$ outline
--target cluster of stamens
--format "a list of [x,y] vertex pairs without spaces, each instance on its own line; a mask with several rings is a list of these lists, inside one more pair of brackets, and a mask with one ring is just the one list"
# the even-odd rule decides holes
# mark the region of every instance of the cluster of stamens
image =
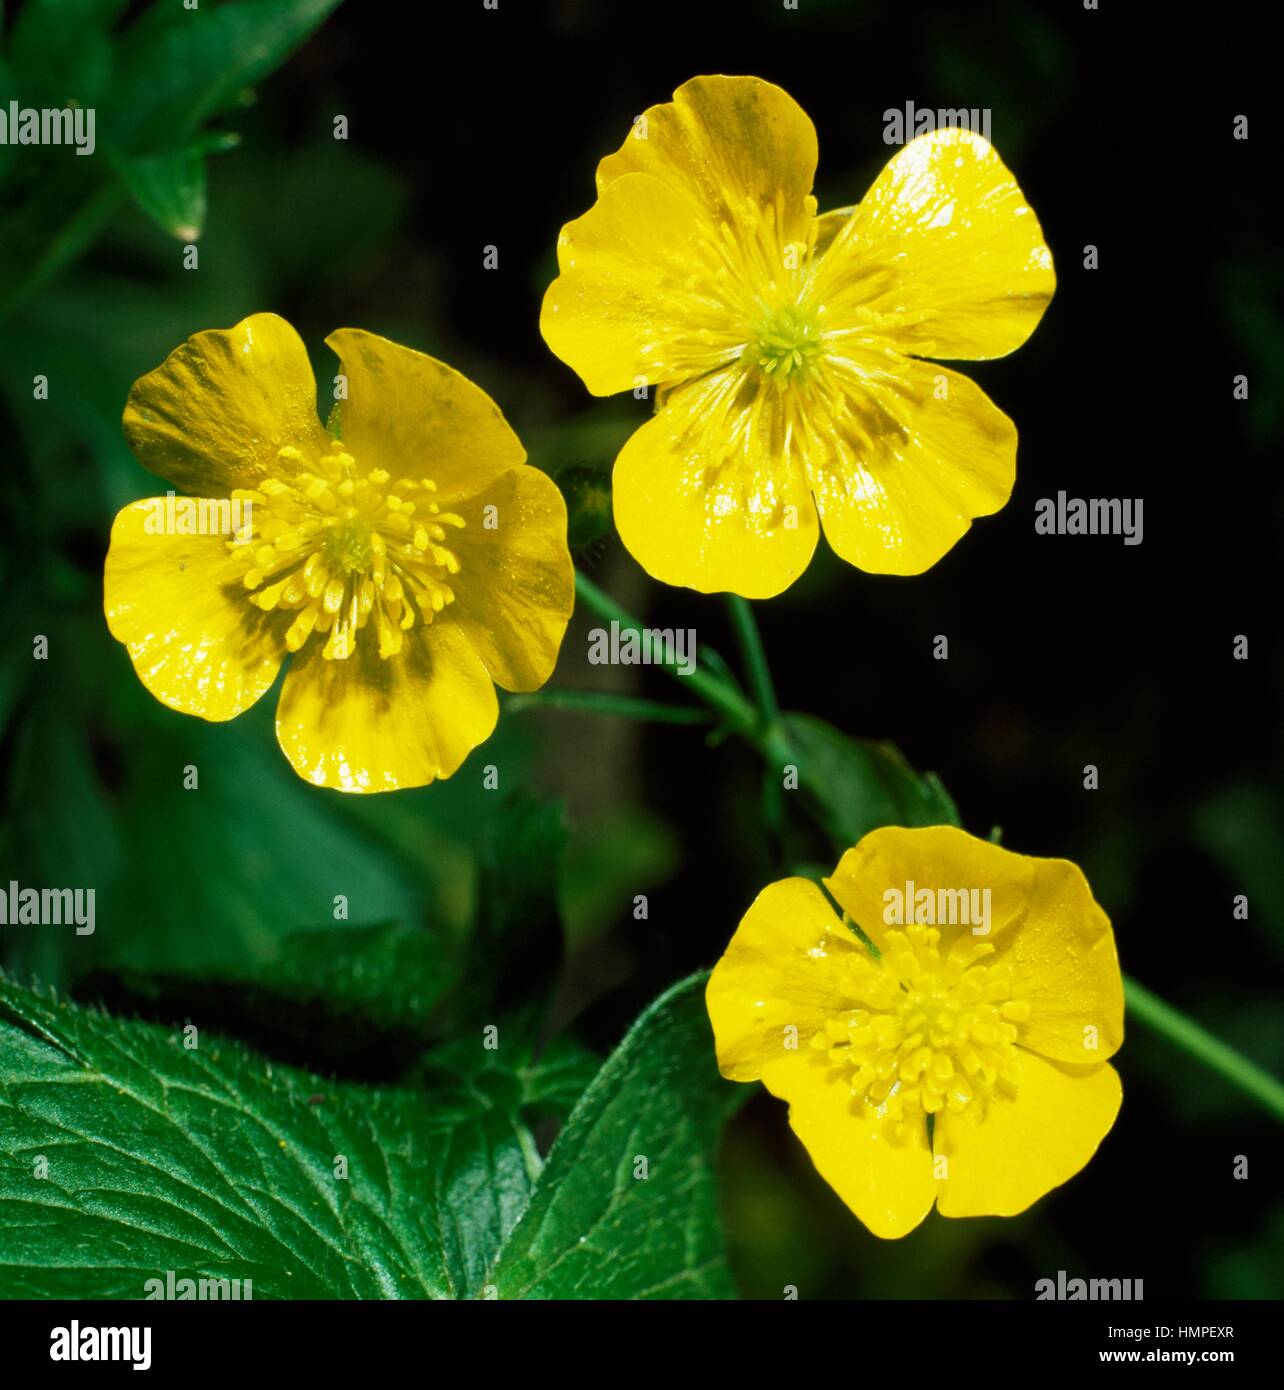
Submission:
[[829,1019],[811,1038],[811,1046],[826,1053],[832,1065],[848,1070],[853,1096],[883,1116],[899,1138],[938,1112],[984,1111],[993,1101],[1014,1095],[1019,1078],[1018,1036],[1030,1016],[1029,1004],[1013,997],[1014,976],[1008,964],[979,965],[994,946],[961,933],[942,957],[938,928],[913,925],[886,933],[886,950],[880,959],[854,955],[841,983],[842,994],[852,1005]]
[[823,347],[815,316],[796,304],[785,304],[763,317],[756,328],[754,338],[747,351],[749,359],[778,387],[807,380]]
[[314,633],[326,635],[324,658],[345,660],[355,649],[358,633],[372,623],[382,659],[400,652],[404,634],[418,622],[427,623],[456,597],[448,579],[459,571],[458,557],[444,544],[448,528],[463,528],[465,520],[453,512],[442,512],[433,497],[437,487],[430,478],[391,480],[382,467],[360,472],[355,460],[336,439],[329,452],[311,462],[294,446],[280,449],[281,476],[264,478],[255,489],[235,490],[233,497],[252,503],[252,521],[228,545],[248,558],[243,581],[252,602],[264,611],[291,610],[297,613],[284,638],[289,649],[297,652]]

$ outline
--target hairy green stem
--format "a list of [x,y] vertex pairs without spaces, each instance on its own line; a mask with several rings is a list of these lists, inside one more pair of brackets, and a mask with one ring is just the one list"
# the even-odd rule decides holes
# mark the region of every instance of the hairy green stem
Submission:
[[[1278,1119],[1284,1121],[1284,1084],[1127,975],[1123,976],[1128,1013],[1161,1036],[1208,1067]],[[731,610],[759,704],[763,707],[761,713],[728,680],[705,671],[682,677],[671,662],[666,668],[711,708],[732,730],[750,742],[769,763],[789,761],[788,742],[780,729],[778,709],[773,723],[766,718],[766,708],[777,709],[761,645],[748,604],[741,613],[733,601]],[[585,605],[609,621],[619,622],[622,630],[641,631],[640,623],[577,571],[576,590]]]

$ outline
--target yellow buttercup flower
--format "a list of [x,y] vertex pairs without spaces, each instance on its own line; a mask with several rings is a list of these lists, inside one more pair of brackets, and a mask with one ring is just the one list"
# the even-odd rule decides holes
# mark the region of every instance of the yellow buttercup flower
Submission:
[[174,709],[218,722],[241,714],[269,689],[292,652],[277,711],[277,740],[296,771],[311,783],[351,793],[419,786],[451,774],[496,725],[496,685],[523,692],[543,685],[552,671],[574,601],[564,502],[551,478],[524,463],[524,449],[489,396],[447,365],[365,331],[344,328],[328,337],[347,387],[324,429],[317,414],[317,390],[304,345],[288,322],[259,313],[228,330],[197,333],[134,386],[123,418],[126,436],[139,461],[191,496],[145,499],[124,508],[115,519],[105,570],[105,610],[111,633],[126,645],[139,677],[155,697]]
[[[799,877],[773,883],[755,899],[711,976],[706,995],[720,1069],[732,1081],[759,1080],[790,1105],[789,1120],[822,1176],[875,1235],[896,1238],[917,1227],[935,1203],[945,1217],[1017,1214],[1084,1167],[1115,1120],[1122,1099],[1118,1074],[1106,1061],[1122,1043],[1124,999],[1112,928],[1079,869],[1067,861],[1022,856],[953,828],[877,829],[845,854],[826,886],[849,920],[840,920],[817,885]],[[871,951],[847,922],[862,929]]]
[[671,584],[764,598],[783,591],[808,565],[821,528],[840,557],[869,572],[919,574],[940,559],[978,518],[1001,509],[1014,486],[1015,426],[969,379],[922,358],[981,359],[1003,356],[1024,342],[1038,322],[1056,286],[1050,253],[1019,187],[987,141],[962,129],[943,129],[910,142],[891,159],[860,205],[819,216],[812,189],[818,142],[809,118],[783,90],[755,77],[697,77],[639,118],[619,149],[598,164],[596,205],[561,231],[558,275],[545,296],[540,327],[549,346],[598,395],[655,386],[657,413],[624,445],[614,469],[615,518],[624,545],[653,577]]

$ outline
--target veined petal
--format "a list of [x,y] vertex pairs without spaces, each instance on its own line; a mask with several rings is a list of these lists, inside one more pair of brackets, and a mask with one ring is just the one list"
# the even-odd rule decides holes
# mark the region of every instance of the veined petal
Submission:
[[574,603],[574,570],[567,546],[567,514],[562,495],[551,478],[533,467],[521,465],[502,474],[483,491],[459,506],[467,525],[452,534],[451,545],[461,564],[450,616],[471,643],[493,680],[510,691],[529,691],[539,687],[551,676]]
[[605,395],[645,385],[687,380],[734,359],[743,343],[749,308],[735,303],[745,290],[725,273],[718,243],[694,211],[691,202],[670,184],[647,173],[628,173],[610,183],[588,213],[563,228],[558,240],[559,277],[549,286],[541,309],[540,330],[552,352],[576,371],[592,394]]
[[801,264],[809,257],[815,205],[810,193],[816,162],[816,135],[809,118],[784,91],[755,77],[698,76],[678,89],[672,102],[651,107],[639,118],[618,152],[602,160],[597,173],[598,202],[586,215],[566,226],[559,239],[559,277],[546,294],[540,326],[551,349],[577,371],[594,394],[691,379],[732,359],[766,304],[791,297]]
[[889,318],[888,334],[904,352],[952,360],[1002,357],[1022,344],[1034,330],[1056,289],[1052,260],[1033,210],[992,146],[979,135],[960,129],[943,129],[912,140],[891,159],[816,267],[813,293],[826,307],[832,324],[871,313]]
[[897,909],[902,924],[914,903],[906,901],[907,885],[916,898],[921,889],[932,892],[934,916],[937,891],[991,890],[989,931],[974,935],[971,922],[941,925],[941,953],[946,955],[958,936],[970,936],[995,946],[1024,919],[1034,886],[1037,861],[951,827],[904,828],[895,826],[877,829],[864,836],[856,847],[847,850],[825,885],[842,908],[883,953],[888,950],[887,931],[900,929],[890,909]]
[[149,530],[149,519],[165,510],[166,498],[143,499],[124,508],[115,518],[104,574],[104,609],[111,635],[125,644],[141,682],[158,700],[174,709],[213,721],[229,720],[254,704],[273,684],[286,653],[284,633],[289,620],[251,605],[243,581],[245,558],[229,550],[226,537],[218,535],[170,535]]
[[806,1050],[809,1036],[843,1004],[840,988],[845,962],[866,952],[836,916],[820,889],[807,879],[793,878],[772,883],[754,900],[713,971],[706,989],[706,1003],[714,1032],[719,1068],[730,1080],[756,1080],[770,1064],[794,1050]]
[[939,1186],[933,1174],[933,1157],[927,1141],[925,1124],[903,1127],[901,1132],[880,1112],[867,1107],[853,1096],[846,1073],[831,1066],[826,1057],[813,1051],[786,1055],[765,1068],[762,1079],[771,1093],[789,1102],[789,1124],[807,1150],[818,1172],[873,1234],[887,1240],[903,1236],[922,1222],[936,1199]]
[[623,543],[643,568],[660,581],[706,592],[731,591],[748,598],[766,598],[781,592],[804,571],[814,550],[820,527],[792,441],[799,427],[785,394],[756,384],[736,365],[670,391],[660,412],[631,436],[616,460],[613,489],[615,519]]
[[319,454],[329,443],[318,416],[316,386],[304,345],[292,327],[277,315],[262,313],[249,316],[231,329],[198,332],[169,354],[161,366],[134,383],[123,418],[125,437],[141,464],[183,490],[206,498],[226,495],[234,488],[253,488],[264,476],[279,472],[278,450],[286,445]]
[[1008,962],[1021,982],[1021,995],[1030,1005],[1031,1017],[1022,1030],[1021,1045],[1059,1062],[1086,1065],[1102,1063],[1122,1045],[1124,1030],[1124,998],[1122,980],[1111,922],[1096,901],[1081,870],[1070,861],[1032,858],[1034,881],[1020,922],[997,947],[995,963]]
[[446,616],[412,632],[394,659],[381,660],[375,641],[360,640],[347,660],[325,660],[322,643],[313,640],[293,661],[284,682],[276,722],[278,742],[297,773],[311,783],[347,792],[377,792],[424,785],[455,773],[469,752],[492,733],[499,713],[493,683],[463,632]]
[[744,205],[781,207],[784,232],[796,231],[814,210],[807,206],[817,164],[817,139],[813,124],[798,104],[782,89],[759,78],[717,75],[694,77],[676,90],[672,102],[648,107],[616,153],[603,159],[596,170],[599,195],[618,178],[641,171],[663,180],[696,205],[712,222],[727,221]]
[[938,1205],[942,1216],[1014,1216],[1084,1168],[1114,1123],[1123,1096],[1118,1075],[1112,1066],[1080,1067],[1061,1065],[1024,1050],[1015,1098],[993,1102],[983,1114],[942,1112],[935,1123],[934,1150],[949,1162]]
[[347,399],[339,401],[338,416],[344,448],[369,467],[376,462],[394,478],[431,479],[436,483],[438,500],[445,504],[475,496],[505,471],[525,461],[525,450],[495,403],[482,389],[442,362],[362,329],[335,330],[325,341],[338,356],[347,384]]
[[815,394],[806,419],[811,437],[829,441],[829,462],[812,471],[812,482],[826,537],[839,556],[867,572],[909,575],[928,570],[965,534],[974,518],[994,513],[1006,504],[1014,484],[1017,437],[1014,425],[971,380],[939,365],[897,357],[878,365],[854,357],[827,364],[833,391]]
[[[1014,996],[1030,1009],[1021,1023],[1020,1046],[1062,1063],[1096,1066],[1104,1062],[1122,1044],[1124,1021],[1123,987],[1112,928],[1080,870],[1072,862],[1021,855],[949,827],[914,829],[888,827],[871,832],[845,854],[825,887],[881,951],[887,948],[887,909],[894,905],[904,921],[914,904],[906,901],[908,885],[931,894],[930,906],[944,956],[961,936],[993,947],[988,963],[1012,970]],[[941,905],[950,906],[949,894],[981,893],[990,890],[989,931],[974,932],[972,899],[953,898],[954,906],[966,906],[967,920],[942,921]],[[885,898],[894,889],[901,902]]]

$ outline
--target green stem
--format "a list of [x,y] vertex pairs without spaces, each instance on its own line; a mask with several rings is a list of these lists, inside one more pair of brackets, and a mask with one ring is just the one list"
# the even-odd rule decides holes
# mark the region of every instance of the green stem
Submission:
[[517,713],[530,709],[542,709],[599,714],[638,720],[688,725],[710,723],[711,717],[707,709],[671,705],[658,701],[606,692],[557,689],[512,696],[505,701],[506,712]]
[[727,595],[727,603],[733,626],[748,670],[751,688],[765,724],[769,727],[778,724],[780,713],[761,637],[749,602],[739,595]]
[[[701,699],[736,733],[759,747],[761,735],[760,722],[754,706],[730,683],[697,668],[689,674],[682,673],[675,659],[662,663],[667,672]],[[576,572],[576,595],[585,605],[605,620],[617,623],[622,631],[642,632],[641,624],[582,574]]]
[[1257,1101],[1278,1118],[1284,1121],[1284,1085],[1270,1074],[1131,978],[1124,976],[1128,1012],[1166,1040],[1175,1044],[1199,1060],[1233,1086]]
[[[1128,976],[1124,977],[1128,1013],[1176,1046],[1196,1058],[1279,1119],[1284,1120],[1284,1084]],[[729,681],[702,671],[682,677],[671,664],[669,672],[684,683],[736,732],[754,746],[764,758],[773,763],[783,754],[788,762],[788,742],[781,746],[776,740],[780,736],[779,725],[772,731],[757,711]],[[641,631],[639,623],[577,571],[576,580],[577,593],[584,604],[605,619],[619,623],[622,630]],[[746,645],[746,658],[752,671],[754,661]],[[753,678],[760,702],[762,698],[757,677]],[[740,617],[733,612],[739,630]]]
[[793,760],[788,738],[781,722],[780,711],[764,648],[751,605],[741,595],[729,594],[727,598],[728,611],[748,674],[750,687],[757,705],[767,746],[764,752],[769,765],[765,774],[763,790],[764,813],[768,828],[779,837],[784,826],[784,805],[779,770]]

